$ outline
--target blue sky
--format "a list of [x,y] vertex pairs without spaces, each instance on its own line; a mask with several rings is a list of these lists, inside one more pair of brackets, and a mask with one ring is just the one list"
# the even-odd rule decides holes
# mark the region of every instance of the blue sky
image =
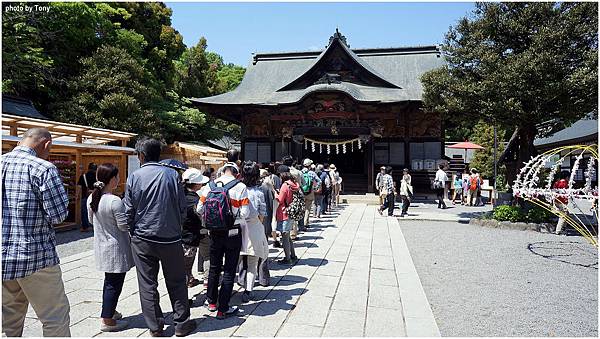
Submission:
[[195,45],[201,36],[207,37],[208,50],[216,52],[222,56],[226,62],[230,62],[246,67],[253,52],[293,51],[323,49],[337,26],[346,37],[351,48],[390,47],[440,44],[450,25],[456,25],[457,20],[466,15],[474,8],[474,3],[286,3],[166,3],[173,10],[172,25],[183,35],[185,44],[189,46]]

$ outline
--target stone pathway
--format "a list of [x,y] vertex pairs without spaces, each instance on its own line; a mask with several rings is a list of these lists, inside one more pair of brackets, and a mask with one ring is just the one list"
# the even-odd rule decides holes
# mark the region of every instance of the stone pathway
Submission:
[[[239,292],[232,297],[231,305],[241,305],[239,316],[218,321],[203,305],[205,299],[201,285],[190,290],[190,297],[196,296],[190,316],[198,322],[198,328],[191,336],[248,336],[252,337],[327,336],[440,336],[439,331],[396,218],[381,217],[376,211],[376,207],[363,204],[342,205],[330,215],[314,222],[295,244],[299,262],[292,268],[271,264],[271,286],[266,288],[258,286],[255,290],[256,301],[243,305]],[[112,336],[149,336],[141,311],[135,270],[128,272],[118,308],[130,325],[127,330],[115,333],[100,333],[99,328],[103,280],[103,274],[95,270],[92,250],[60,260],[66,292],[71,304],[71,329],[73,337]],[[166,335],[174,335],[170,303],[161,271],[159,289],[161,297],[161,306],[166,316]],[[42,336],[41,325],[30,307],[26,320],[24,336]],[[273,260],[283,255],[280,250],[272,249],[270,256]]]

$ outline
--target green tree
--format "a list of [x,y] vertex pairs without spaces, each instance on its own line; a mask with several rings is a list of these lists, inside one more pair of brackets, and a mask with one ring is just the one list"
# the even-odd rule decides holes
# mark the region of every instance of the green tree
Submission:
[[177,63],[175,63],[177,72],[175,84],[175,90],[180,96],[189,98],[200,97],[204,97],[210,95],[207,79],[209,71],[209,65],[206,56],[206,39],[202,37],[199,41],[197,45],[187,49],[183,52]]
[[597,86],[598,12],[596,3],[530,3],[477,3],[473,14],[461,19],[446,35],[442,50],[447,63],[445,67],[428,72],[422,76],[424,91],[423,100],[427,109],[440,112],[458,119],[482,119],[489,124],[495,123],[504,129],[514,131],[510,144],[514,144],[518,150],[510,163],[509,182],[516,176],[516,166],[536,153],[532,142],[539,133],[538,124],[545,122],[549,127],[546,134],[572,123],[592,111],[597,112],[598,90]]
[[168,91],[166,100],[160,101],[154,109],[158,112],[161,123],[162,137],[167,143],[171,143],[175,141],[190,141],[202,139],[209,139],[215,137],[211,130],[206,128],[206,118],[204,114],[197,109],[192,107],[191,103],[188,99],[180,97],[175,91]]
[[153,88],[147,85],[149,76],[143,66],[123,49],[111,46],[101,46],[92,57],[84,58],[81,62],[82,71],[80,75],[72,78],[68,85],[73,94],[71,99],[63,103],[58,104],[55,108],[57,118],[63,121],[103,128],[120,130],[159,137],[161,130],[156,128],[160,122],[150,108],[160,97]]
[[[473,128],[473,133],[470,140],[475,143],[485,148],[484,149],[476,151],[472,162],[469,164],[471,168],[477,168],[484,178],[493,178],[494,170],[494,141],[493,126],[483,121],[479,121]],[[504,138],[504,131],[500,129],[497,129],[497,138],[498,142],[497,155],[498,157],[505,148],[501,142]],[[503,173],[503,168],[498,167],[498,173]]]
[[171,25],[171,20],[172,10],[163,3],[159,2],[127,2],[123,3],[110,3],[108,5],[127,15],[114,15],[112,19],[120,28],[130,30],[142,35],[147,43],[143,51],[143,58],[147,60],[145,67],[159,80],[155,85],[164,94],[174,85],[175,73],[175,67],[173,61],[178,59],[185,50],[185,46],[183,42],[183,37]]

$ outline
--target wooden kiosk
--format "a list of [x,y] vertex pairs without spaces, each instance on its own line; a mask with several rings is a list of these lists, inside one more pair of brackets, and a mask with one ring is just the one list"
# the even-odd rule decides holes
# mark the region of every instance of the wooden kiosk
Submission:
[[48,160],[56,165],[63,179],[69,198],[69,214],[64,223],[57,225],[55,229],[71,229],[81,224],[81,188],[77,184],[79,177],[87,171],[89,163],[112,163],[120,169],[120,182],[115,194],[120,194],[124,192],[127,176],[128,156],[135,153],[133,148],[126,147],[129,140],[137,134],[64,123],[9,114],[2,114],[2,153],[9,152],[17,145],[25,131],[31,128],[38,127],[48,128],[53,138],[53,143]]
[[166,159],[170,158],[178,160],[186,164],[191,167],[201,170],[207,170],[210,168],[217,169],[223,165],[224,165],[227,160],[226,155],[227,151],[220,150],[209,146],[175,141],[174,143],[169,145],[162,150],[161,157],[162,159]]

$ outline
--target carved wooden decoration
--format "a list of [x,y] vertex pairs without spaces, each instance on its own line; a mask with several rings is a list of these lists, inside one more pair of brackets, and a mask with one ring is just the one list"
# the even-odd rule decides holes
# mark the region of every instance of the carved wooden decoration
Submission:
[[411,137],[441,137],[441,117],[439,113],[417,113],[411,115],[409,122],[409,129]]

